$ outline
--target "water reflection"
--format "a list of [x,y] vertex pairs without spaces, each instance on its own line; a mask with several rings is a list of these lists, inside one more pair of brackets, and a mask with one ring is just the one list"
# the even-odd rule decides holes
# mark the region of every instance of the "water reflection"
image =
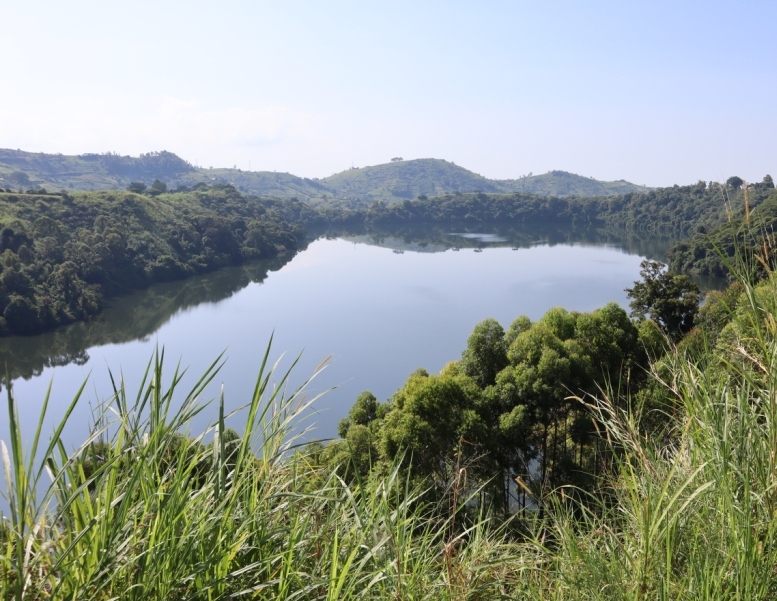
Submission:
[[278,257],[241,266],[224,268],[216,272],[179,281],[155,285],[145,290],[114,299],[102,313],[88,321],[72,324],[37,336],[0,338],[0,362],[12,380],[20,377],[29,379],[40,375],[45,368],[71,364],[84,365],[90,359],[87,348],[144,339],[154,333],[175,315],[205,303],[215,303],[230,297],[253,282],[262,282],[271,271],[277,271],[293,258],[293,252]]
[[[230,268],[178,282],[160,284],[115,300],[104,312],[88,322],[73,324],[42,335],[27,337],[0,338],[0,365],[6,369],[12,380],[18,378],[31,379],[41,374],[46,368],[71,364],[84,365],[90,360],[88,349],[99,346],[143,340],[155,333],[175,315],[206,303],[214,303],[227,299],[253,282],[263,282],[270,272],[278,271],[295,256],[291,253],[272,259]],[[634,234],[601,229],[560,227],[500,228],[487,232],[461,227],[454,231],[449,226],[436,228],[422,227],[408,227],[392,230],[330,233],[325,237],[339,237],[353,242],[405,251],[425,253],[463,249],[514,248],[529,248],[541,245],[570,245],[611,246],[629,254],[661,260],[673,241],[668,239],[642,238]],[[439,293],[428,286],[405,286],[414,297],[440,302]],[[708,288],[720,284],[708,283]]]
[[507,242],[507,239],[497,234],[477,233],[479,232],[469,233],[452,232],[449,235],[477,241],[483,243],[496,243]]
[[400,250],[408,250],[418,252],[441,252],[463,248],[511,247],[517,249],[534,247],[540,245],[574,245],[611,246],[629,254],[638,255],[660,261],[664,260],[668,249],[680,240],[666,237],[645,237],[629,231],[587,226],[550,226],[534,225],[530,227],[508,227],[496,225],[491,228],[481,225],[465,226],[454,229],[449,226],[407,226],[377,231],[340,231],[337,235],[357,243],[365,243]]

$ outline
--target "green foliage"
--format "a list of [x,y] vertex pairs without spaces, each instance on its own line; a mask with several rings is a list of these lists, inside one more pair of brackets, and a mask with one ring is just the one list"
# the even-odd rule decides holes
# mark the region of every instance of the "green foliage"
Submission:
[[119,293],[144,287],[154,282],[173,280],[258,258],[266,258],[297,248],[304,232],[301,223],[316,216],[312,210],[275,201],[247,198],[229,186],[215,186],[185,193],[165,194],[165,183],[158,181],[152,186],[154,198],[126,192],[91,192],[74,196],[10,195],[0,194],[0,219],[5,225],[0,233],[0,314],[4,319],[1,334],[32,334],[62,324],[85,319],[98,312],[106,299]]
[[287,253],[272,258],[250,262],[239,266],[226,268],[187,280],[174,287],[154,287],[138,295],[131,294],[111,300],[111,310],[85,322],[77,322],[64,329],[57,329],[43,337],[32,337],[22,341],[14,336],[0,338],[0,356],[13,356],[13,362],[7,366],[12,380],[20,377],[28,379],[39,374],[47,367],[66,365],[70,363],[83,364],[89,359],[88,349],[98,346],[128,342],[151,335],[174,314],[203,303],[213,303],[224,299],[253,282],[259,283],[266,279],[269,272],[279,270],[292,259],[293,255]]
[[429,197],[460,193],[525,194],[562,197],[577,196],[583,197],[604,196],[634,192],[646,192],[646,188],[623,181],[615,182],[603,182],[561,171],[552,171],[542,175],[512,180],[490,180],[447,161],[434,159],[418,159],[355,169],[350,169],[321,180],[332,192],[334,196],[343,199],[336,204],[353,208],[363,208],[376,201],[389,205],[400,204],[413,198],[425,203]]
[[777,592],[775,571],[777,531],[773,517],[777,504],[773,449],[777,446],[774,397],[777,392],[776,339],[777,283],[773,278],[755,288],[743,280],[735,289],[717,295],[703,328],[715,330],[726,320],[725,331],[711,347],[697,329],[683,340],[682,347],[665,357],[656,370],[656,385],[675,401],[669,437],[645,437],[640,430],[639,414],[618,409],[612,396],[596,403],[597,419],[621,453],[612,455],[617,476],[611,488],[594,494],[594,506],[576,506],[574,512],[558,497],[551,507],[552,518],[538,529],[533,546],[542,575],[530,595],[534,598],[591,599],[772,599]]
[[[722,278],[728,277],[734,264],[739,263],[749,271],[747,278],[754,279],[762,279],[775,266],[774,249],[774,234],[777,223],[777,195],[771,187],[763,186],[754,190],[748,190],[748,203],[752,211],[746,216],[743,203],[737,214],[718,226],[696,232],[686,240],[675,245],[668,253],[668,263],[673,271]],[[752,202],[767,194],[762,202]]]
[[[466,469],[471,487],[482,487],[481,500],[484,506],[505,515],[538,501],[555,486],[573,484],[591,486],[591,479],[604,473],[605,465],[600,458],[602,443],[583,404],[576,398],[598,393],[600,383],[623,380],[623,391],[638,390],[644,379],[648,353],[661,353],[665,339],[657,330],[644,328],[645,339],[623,309],[614,303],[588,314],[570,313],[561,308],[553,308],[535,324],[524,316],[515,320],[507,334],[493,318],[476,325],[460,361],[447,364],[438,376],[419,369],[386,403],[379,403],[371,393],[362,393],[339,428],[343,441],[329,445],[322,456],[330,467],[345,466],[344,475],[365,478],[380,474],[400,456],[400,464],[415,480],[436,482],[430,493],[439,492],[452,482],[458,470]],[[516,477],[522,482],[523,490],[514,486]]]
[[460,446],[461,439],[475,440],[479,426],[478,416],[475,410],[478,394],[477,386],[466,376],[447,376],[429,375],[424,372],[418,372],[411,376],[405,384],[392,398],[392,409],[387,412],[380,425],[379,446],[383,458],[389,461],[408,448],[411,452],[407,458],[416,474],[433,477],[448,484],[454,476],[451,460]]
[[664,333],[672,340],[678,341],[693,328],[699,306],[700,294],[698,286],[687,276],[675,274],[665,270],[666,266],[659,262],[644,260],[641,264],[642,281],[636,281],[633,287],[627,290],[633,315],[641,320],[648,316],[657,323]]
[[83,388],[77,393],[46,444],[40,435],[48,410],[46,397],[33,437],[25,438],[13,394],[8,390],[9,446],[2,442],[2,461],[10,513],[0,518],[0,599],[81,599],[90,601],[160,599],[176,601],[239,598],[286,600],[297,599],[494,598],[517,590],[519,564],[510,559],[515,548],[493,522],[477,516],[460,525],[471,497],[456,488],[453,504],[438,505],[423,500],[423,491],[402,479],[396,466],[375,482],[350,485],[319,463],[323,448],[314,444],[291,453],[299,440],[291,433],[295,419],[307,408],[303,389],[287,398],[281,395],[290,374],[269,370],[267,347],[253,397],[240,415],[245,425],[239,433],[225,427],[223,398],[218,404],[215,421],[194,438],[180,434],[207,408],[196,401],[218,372],[217,361],[186,391],[180,372],[165,376],[162,355],[153,359],[136,395],[121,386],[98,414],[94,430],[82,446],[69,453],[61,437]]
[[127,187],[128,191],[140,194],[144,192],[147,188],[146,184],[142,182],[131,182]]
[[392,204],[420,196],[431,196],[457,192],[530,193],[540,195],[569,196],[600,196],[644,191],[648,189],[624,181],[604,182],[560,171],[514,180],[490,180],[444,160],[426,159],[396,162],[359,169],[350,169],[321,180],[299,177],[286,173],[246,171],[236,168],[203,169],[192,165],[169,152],[147,153],[136,158],[109,153],[74,156],[48,155],[0,148],[0,176],[16,186],[44,185],[52,189],[84,190],[117,189],[135,186],[129,191],[144,192],[136,185],[146,186],[156,178],[180,189],[213,184],[230,184],[240,191],[267,197],[301,200],[362,210],[375,200]]
[[167,184],[163,182],[156,178],[148,189],[149,194],[153,196],[159,195],[167,192]]
[[371,202],[378,201],[393,204],[416,198],[421,195],[436,196],[458,190],[471,192],[477,189],[490,192],[503,192],[504,190],[499,184],[446,161],[434,159],[417,159],[355,169],[350,169],[320,180],[336,197],[345,199],[352,198],[358,199],[357,207],[367,207]]
[[[520,192],[509,194],[487,193],[461,194],[448,194],[425,200],[408,200],[391,205],[375,201],[368,207],[363,217],[365,222],[374,226],[396,226],[413,223],[457,223],[473,226],[480,224],[560,224],[605,227],[638,233],[667,236],[684,236],[701,228],[711,228],[725,221],[731,213],[731,203],[744,193],[730,193],[721,184],[700,182],[695,185],[656,189],[640,193],[632,192],[614,196],[582,198],[538,195]],[[750,208],[760,205],[772,190],[765,188],[748,190]]]
[[733,177],[728,178],[726,182],[727,186],[734,190],[739,190],[743,186],[744,182],[740,177],[736,176],[731,176]]
[[501,180],[499,183],[506,187],[511,192],[527,193],[545,196],[568,197],[596,197],[618,195],[639,192],[648,192],[648,188],[630,183],[622,180],[607,182],[558,170],[554,170],[545,174],[539,175],[533,175],[513,180]]
[[[463,361],[447,364],[438,376],[417,370],[387,404],[363,392],[350,412],[343,442],[296,447],[294,419],[306,409],[304,388],[284,399],[288,374],[269,371],[269,347],[239,432],[226,428],[223,398],[211,426],[191,439],[190,425],[204,410],[196,401],[215,377],[218,361],[187,390],[181,390],[182,374],[164,377],[162,356],[152,361],[136,396],[120,386],[95,417],[96,426],[84,444],[69,454],[60,437],[83,389],[76,394],[47,444],[41,435],[50,403],[47,395],[34,433],[25,439],[13,393],[7,389],[9,440],[1,449],[9,514],[0,518],[0,599],[215,599],[243,597],[262,599],[601,599],[771,599],[777,595],[777,459],[777,277],[770,276],[756,286],[746,280],[709,297],[699,314],[698,326],[668,351],[654,321],[633,322],[615,303],[584,315],[555,308],[535,323],[520,317],[503,337],[509,363],[484,387],[464,373]],[[637,383],[626,374],[637,372],[645,356],[664,351],[647,380]],[[472,333],[476,343],[499,329],[487,320]],[[14,269],[16,259],[8,254],[3,269]]]
[[467,349],[463,352],[461,362],[461,370],[468,376],[472,378],[481,388],[494,384],[498,373],[507,365],[507,347],[504,330],[500,324],[494,319],[487,319],[476,326],[469,338],[467,344]]

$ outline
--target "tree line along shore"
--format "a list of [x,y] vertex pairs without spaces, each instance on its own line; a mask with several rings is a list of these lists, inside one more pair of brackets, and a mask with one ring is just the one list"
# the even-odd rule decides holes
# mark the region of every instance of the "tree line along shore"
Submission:
[[[312,232],[365,231],[416,225],[462,224],[466,227],[535,224],[569,227],[605,228],[642,235],[660,235],[686,239],[671,250],[667,259],[674,272],[721,276],[726,272],[725,258],[761,248],[777,217],[777,202],[771,177],[766,176],[763,182],[743,189],[740,178],[731,178],[727,184],[704,183],[605,197],[574,198],[516,194],[451,194],[430,198],[422,197],[391,205],[376,201],[362,210],[324,204],[313,207],[299,201],[262,198],[245,195],[229,184],[199,185],[168,191],[164,182],[132,183],[129,190],[48,194],[47,190],[31,189],[24,194],[7,190],[0,194],[0,335],[34,334],[96,314],[110,297],[157,282],[169,281],[299,249]],[[742,228],[745,221],[755,227]]]

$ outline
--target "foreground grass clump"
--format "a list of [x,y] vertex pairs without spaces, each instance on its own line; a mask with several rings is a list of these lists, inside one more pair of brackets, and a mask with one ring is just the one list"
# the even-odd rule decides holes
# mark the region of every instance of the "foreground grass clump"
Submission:
[[[419,501],[424,491],[410,488],[396,469],[383,481],[352,487],[314,463],[315,453],[294,449],[297,439],[290,434],[293,421],[310,403],[301,388],[285,396],[288,375],[268,366],[266,353],[252,399],[243,410],[243,434],[226,429],[223,398],[212,426],[194,437],[187,429],[193,417],[207,408],[196,401],[219,370],[217,362],[185,393],[179,390],[183,375],[176,370],[165,386],[162,355],[151,362],[136,397],[130,398],[122,382],[96,421],[99,425],[80,448],[69,454],[60,437],[80,391],[48,444],[43,444],[40,425],[31,442],[23,438],[12,393],[7,391],[11,441],[2,447],[9,515],[3,516],[0,534],[0,599],[319,599],[498,598],[515,590],[522,559],[487,520],[473,520],[464,529],[455,523],[458,507],[442,509]],[[46,415],[47,397],[39,422]],[[468,501],[462,493],[460,507]]]
[[590,403],[601,425],[606,428],[618,461],[611,489],[597,495],[596,502],[575,508],[574,514],[560,501],[553,506],[548,524],[535,544],[544,560],[534,594],[537,598],[576,599],[777,599],[777,376],[777,280],[773,277],[756,287],[745,284],[735,307],[730,307],[730,320],[712,347],[706,346],[702,358],[681,348],[656,367],[654,375],[666,385],[676,417],[665,437],[644,437],[633,414],[617,410],[607,400]]

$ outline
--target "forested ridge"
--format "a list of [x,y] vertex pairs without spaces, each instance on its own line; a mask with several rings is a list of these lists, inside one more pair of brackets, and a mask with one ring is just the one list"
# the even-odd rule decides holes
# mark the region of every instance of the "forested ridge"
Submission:
[[157,178],[175,187],[202,184],[228,184],[247,194],[287,199],[296,198],[312,204],[324,204],[361,209],[376,200],[392,204],[424,194],[431,196],[457,192],[528,192],[541,195],[574,196],[608,195],[648,190],[625,181],[605,182],[561,171],[553,171],[540,175],[528,174],[516,179],[501,180],[489,179],[448,161],[437,159],[404,160],[398,157],[385,164],[349,169],[324,178],[301,177],[288,173],[244,170],[235,165],[230,168],[196,166],[168,151],[144,153],[137,157],[125,156],[110,152],[69,155],[25,152],[20,150],[0,149],[0,188],[26,189],[43,187],[68,190],[99,190],[124,188],[133,181],[150,182]]
[[448,364],[436,375],[419,368],[391,398],[381,403],[368,390],[361,394],[339,426],[340,441],[321,449],[320,460],[349,480],[385,475],[396,466],[396,456],[402,455],[410,476],[422,482],[435,482],[437,492],[448,490],[458,469],[466,468],[470,481],[482,485],[480,500],[506,515],[526,508],[527,499],[534,505],[545,491],[572,485],[577,491],[592,492],[601,487],[601,478],[609,477],[612,458],[600,433],[593,424],[585,400],[594,398],[609,386],[651,415],[643,424],[647,431],[665,428],[667,417],[656,419],[668,401],[649,376],[649,367],[677,344],[683,350],[690,344],[682,341],[696,327],[694,336],[716,339],[725,323],[720,320],[725,295],[713,294],[699,311],[700,289],[687,277],[666,272],[661,263],[643,261],[640,280],[630,290],[632,315],[614,302],[590,313],[569,312],[561,307],[552,308],[537,322],[519,315],[506,330],[495,319],[486,319],[475,327],[459,360]]
[[[129,190],[49,194],[45,189],[31,189],[26,193],[0,192],[0,334],[31,334],[94,315],[109,297],[156,282],[173,280],[299,248],[308,230],[357,233],[422,225],[504,226],[529,224],[547,227],[603,228],[620,232],[681,238],[693,233],[691,259],[686,245],[673,252],[673,268],[717,275],[723,269],[713,250],[699,250],[707,237],[706,232],[745,214],[745,192],[748,210],[767,228],[765,217],[775,201],[760,205],[775,192],[769,176],[762,183],[747,189],[715,183],[673,187],[609,197],[569,198],[523,194],[449,194],[431,198],[421,197],[391,205],[376,201],[365,209],[354,210],[325,204],[313,207],[300,201],[262,198],[243,194],[231,185],[199,185],[170,192],[162,181],[130,183]],[[704,267],[718,260],[717,267]]]
[[[730,214],[742,214],[744,210],[744,191],[713,183],[699,182],[695,185],[661,188],[645,193],[631,193],[609,197],[567,198],[526,194],[449,194],[439,197],[408,200],[396,205],[373,203],[361,217],[366,223],[383,224],[459,222],[476,224],[511,223],[540,223],[597,224],[650,234],[668,234],[687,235],[700,229],[711,228],[725,221]],[[774,192],[773,185],[749,189],[749,207],[755,208]]]
[[304,227],[314,213],[302,204],[244,197],[230,186],[216,186],[183,192],[167,193],[160,187],[153,196],[124,191],[59,194],[34,193],[28,194],[0,193],[0,334],[30,334],[94,315],[111,296],[156,282],[173,280],[258,258],[276,256],[279,252],[294,251],[303,243]]
[[777,194],[771,193],[763,202],[754,206],[750,202],[750,194],[746,202],[740,197],[742,204],[738,212],[725,221],[711,228],[701,228],[670,250],[667,260],[673,270],[706,276],[724,277],[730,275],[730,264],[736,256],[749,265],[753,272],[760,277],[765,277],[769,270],[774,268],[775,258],[773,253],[765,251],[774,247],[775,228],[777,224]]

